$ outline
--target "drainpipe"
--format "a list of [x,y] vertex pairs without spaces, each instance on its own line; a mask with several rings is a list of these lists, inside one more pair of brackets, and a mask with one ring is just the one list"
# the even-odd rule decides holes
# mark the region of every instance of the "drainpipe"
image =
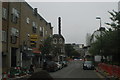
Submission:
[[[21,25],[21,6],[22,2],[20,2],[20,9],[19,22],[19,49],[22,48],[20,45],[21,39],[20,41],[21,38],[20,37],[21,33],[20,35]],[[20,50],[19,55],[20,53],[19,60],[19,64],[22,68],[22,52]],[[22,50],[23,49],[21,49],[21,50]]]

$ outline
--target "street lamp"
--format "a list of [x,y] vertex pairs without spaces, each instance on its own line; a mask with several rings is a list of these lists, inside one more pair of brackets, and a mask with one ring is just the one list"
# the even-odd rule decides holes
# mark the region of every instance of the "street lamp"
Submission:
[[102,17],[98,16],[95,18],[100,20],[100,29],[101,27],[101,18]]
[[[101,23],[101,18],[102,17],[98,16],[95,18],[100,20],[100,29],[99,27],[100,34],[100,38],[101,44],[100,51],[100,55],[102,52],[102,33],[101,29],[102,31],[101,26],[102,26]],[[103,60],[103,57],[102,58]]]

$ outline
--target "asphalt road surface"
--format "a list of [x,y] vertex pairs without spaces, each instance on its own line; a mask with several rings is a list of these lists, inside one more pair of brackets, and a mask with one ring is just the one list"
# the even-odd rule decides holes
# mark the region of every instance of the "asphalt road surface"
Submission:
[[86,80],[90,79],[91,80],[91,79],[94,80],[105,80],[103,76],[102,76],[94,70],[83,70],[82,67],[82,61],[76,60],[75,61],[71,61],[68,65],[69,66],[65,67],[62,69],[58,71],[54,72],[50,72],[50,74],[53,78],[60,79],[73,79],[71,80],[76,79],[74,80],[79,79],[77,80],[85,79],[83,80],[87,79]]

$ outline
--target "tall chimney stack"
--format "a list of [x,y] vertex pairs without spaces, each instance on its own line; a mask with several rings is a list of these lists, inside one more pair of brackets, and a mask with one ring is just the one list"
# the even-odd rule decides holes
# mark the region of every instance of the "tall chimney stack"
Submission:
[[58,20],[58,27],[59,29],[58,28],[59,34],[60,36],[61,34],[61,17],[59,17]]

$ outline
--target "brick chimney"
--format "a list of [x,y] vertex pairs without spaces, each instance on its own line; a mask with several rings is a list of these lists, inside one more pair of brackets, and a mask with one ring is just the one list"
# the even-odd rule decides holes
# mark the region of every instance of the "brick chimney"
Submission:
[[58,27],[59,35],[61,35],[61,17],[59,17],[58,20]]

